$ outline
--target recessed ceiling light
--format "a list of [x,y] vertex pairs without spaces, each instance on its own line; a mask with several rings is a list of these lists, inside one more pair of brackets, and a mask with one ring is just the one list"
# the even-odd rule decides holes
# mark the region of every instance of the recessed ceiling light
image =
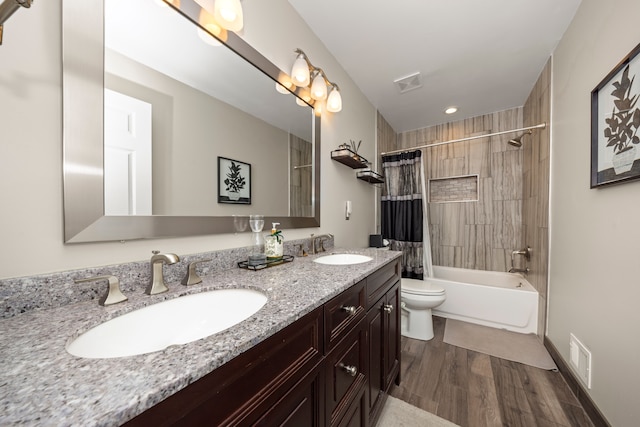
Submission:
[[452,114],[458,111],[458,108],[454,106],[450,106],[452,107],[448,107],[445,111],[444,110],[445,114]]

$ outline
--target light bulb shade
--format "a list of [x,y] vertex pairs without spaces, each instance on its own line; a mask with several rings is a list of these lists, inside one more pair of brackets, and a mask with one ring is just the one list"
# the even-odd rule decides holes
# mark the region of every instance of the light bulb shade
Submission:
[[326,110],[333,113],[341,111],[342,107],[342,101],[340,93],[338,89],[334,86],[329,94],[326,104]]
[[291,81],[282,79],[278,81],[276,81],[275,86],[277,91],[282,94],[288,94],[292,93],[289,90],[293,85]]
[[213,46],[221,46],[220,41],[210,34],[214,34],[216,36],[220,36],[223,30],[211,14],[204,9],[202,9],[199,14],[198,22],[201,26],[205,28],[206,30],[199,28],[197,32],[200,39],[206,43]]
[[275,85],[277,92],[281,93],[282,94],[286,94],[290,92],[280,83],[276,81]]
[[[198,36],[202,41],[211,46],[221,46],[222,44],[221,42],[214,37],[208,32],[204,30],[199,28],[197,31]],[[214,32],[216,31],[212,31],[212,29],[208,27],[210,31]]]
[[326,106],[325,101],[321,100],[317,100],[314,104],[313,107],[315,115],[318,116],[322,115],[322,113],[326,108]]
[[220,25],[222,27],[228,30],[237,32],[243,29],[243,12],[240,0],[215,0],[214,9],[214,16],[216,20]]
[[311,89],[311,98],[318,100],[324,100],[327,96],[327,87],[324,78],[320,72],[317,72],[312,84]]
[[310,77],[309,68],[308,64],[303,55],[299,55],[293,65],[291,75],[293,83],[297,86],[301,87],[305,87],[309,85],[310,81]]

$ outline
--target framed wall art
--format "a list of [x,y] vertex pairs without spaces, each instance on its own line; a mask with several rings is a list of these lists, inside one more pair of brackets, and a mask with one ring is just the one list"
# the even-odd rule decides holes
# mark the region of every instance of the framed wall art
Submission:
[[222,157],[218,157],[218,203],[245,204],[251,204],[251,164]]
[[604,78],[592,92],[591,103],[591,188],[634,180],[640,178],[640,54],[640,43]]

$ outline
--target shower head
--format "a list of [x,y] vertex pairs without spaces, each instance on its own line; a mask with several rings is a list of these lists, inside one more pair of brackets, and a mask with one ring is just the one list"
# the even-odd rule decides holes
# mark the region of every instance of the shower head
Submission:
[[510,139],[507,143],[512,146],[517,147],[521,147],[522,145],[522,140],[521,142],[522,137],[521,135],[521,137]]
[[528,130],[528,131],[519,137],[508,140],[508,144],[515,147],[521,147],[523,138],[527,135],[531,135],[533,131],[532,130]]

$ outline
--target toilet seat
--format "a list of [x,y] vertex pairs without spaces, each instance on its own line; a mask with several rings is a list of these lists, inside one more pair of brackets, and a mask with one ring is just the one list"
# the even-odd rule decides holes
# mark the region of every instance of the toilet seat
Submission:
[[428,281],[423,281],[417,285],[409,281],[404,281],[401,286],[401,292],[406,294],[428,296],[438,296],[446,294],[444,288],[438,286]]

